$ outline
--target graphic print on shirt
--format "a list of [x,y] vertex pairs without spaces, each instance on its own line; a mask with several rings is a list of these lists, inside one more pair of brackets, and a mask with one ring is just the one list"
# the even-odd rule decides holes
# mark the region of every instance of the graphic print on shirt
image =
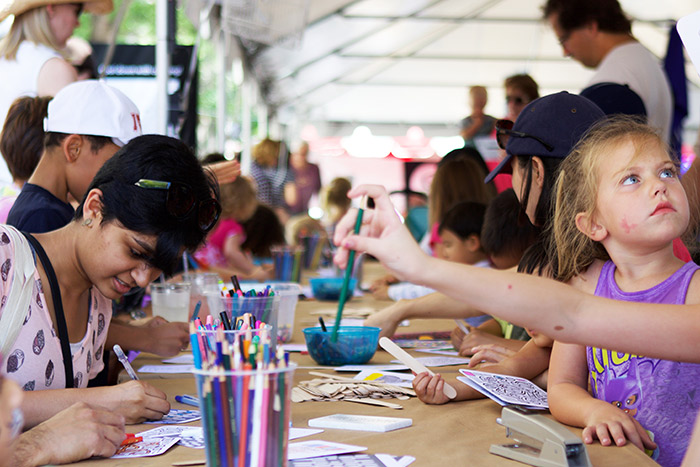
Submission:
[[24,362],[25,356],[23,351],[19,349],[15,349],[10,355],[7,360],[7,367],[6,369],[7,373],[13,373],[17,371],[17,370],[21,368]]

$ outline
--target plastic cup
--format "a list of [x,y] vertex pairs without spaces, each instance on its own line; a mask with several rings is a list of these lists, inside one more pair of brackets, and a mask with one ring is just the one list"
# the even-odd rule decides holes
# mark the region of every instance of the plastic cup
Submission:
[[272,296],[244,296],[222,297],[220,293],[218,297],[207,297],[211,313],[214,317],[218,317],[223,310],[227,315],[232,324],[235,324],[235,319],[242,316],[247,313],[251,314],[256,320],[272,326],[272,333],[273,343],[277,341],[278,335],[278,317],[279,313],[280,297],[276,295]]
[[275,280],[287,282],[294,282],[299,283],[301,280],[301,274],[303,267],[303,258],[304,248],[300,246],[278,246],[270,248],[273,260],[275,272]]
[[219,285],[220,281],[220,277],[217,273],[205,272],[192,272],[183,274],[183,282],[188,282],[191,284],[190,299],[190,310],[194,310],[197,302],[201,300],[201,306],[198,316],[205,317],[210,314],[207,297],[212,296],[220,296],[221,289]]
[[151,283],[151,290],[152,310],[153,316],[160,316],[171,322],[187,322],[189,318],[190,308],[190,283],[180,282],[182,283]]
[[277,336],[278,342],[284,343],[290,341],[293,333],[294,325],[295,311],[299,300],[299,296],[302,292],[302,288],[299,284],[292,282],[244,282],[239,283],[243,290],[255,289],[257,290],[267,288],[268,285],[279,298],[279,309],[277,323]]
[[294,363],[287,367],[252,370],[233,370],[227,371],[222,368],[215,368],[207,370],[194,370],[202,416],[207,466],[240,465],[254,467],[266,465],[286,466],[291,407],[291,392],[293,384]]

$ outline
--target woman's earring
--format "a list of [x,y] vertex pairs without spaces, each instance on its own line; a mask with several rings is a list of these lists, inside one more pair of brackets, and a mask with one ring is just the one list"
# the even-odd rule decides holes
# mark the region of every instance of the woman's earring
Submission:
[[84,226],[91,227],[92,221],[92,219],[91,218],[87,218],[83,220],[82,225]]

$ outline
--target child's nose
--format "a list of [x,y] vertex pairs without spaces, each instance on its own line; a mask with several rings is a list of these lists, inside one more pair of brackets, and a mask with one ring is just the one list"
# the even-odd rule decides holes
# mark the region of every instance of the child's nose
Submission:
[[140,265],[132,270],[130,274],[139,287],[145,288],[154,280],[160,275],[161,271],[158,269],[148,266]]

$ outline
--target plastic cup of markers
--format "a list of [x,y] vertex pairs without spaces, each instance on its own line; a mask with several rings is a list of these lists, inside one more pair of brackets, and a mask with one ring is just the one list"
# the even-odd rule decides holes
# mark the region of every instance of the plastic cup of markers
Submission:
[[295,365],[291,362],[288,367],[251,370],[194,370],[202,418],[207,462],[207,466],[286,466],[291,407],[291,395]]
[[301,246],[275,246],[270,249],[273,261],[275,273],[275,280],[289,282],[300,282],[304,259],[304,248]]
[[219,296],[211,296],[207,298],[211,314],[217,319],[221,311],[225,311],[232,323],[235,322],[235,318],[240,317],[248,313],[255,317],[256,320],[272,326],[271,338],[276,342],[278,338],[278,320],[280,301],[280,297],[276,295],[270,296],[244,296],[222,297],[220,293]]
[[[254,337],[258,336],[260,341],[266,340],[263,337],[270,337],[270,345],[272,353],[276,352],[276,344],[275,340],[271,338],[272,334],[272,326],[258,329],[236,330],[222,330],[224,337],[231,346],[235,344],[247,341],[251,342]],[[202,344],[206,346],[206,351],[210,353],[216,352],[216,348],[217,330],[196,329],[197,339],[203,339]]]
[[292,282],[278,282],[274,281],[259,283],[261,282],[240,282],[240,287],[244,290],[264,288],[269,285],[274,292],[280,299],[279,307],[277,329],[277,336],[278,342],[285,343],[290,341],[292,337],[294,326],[295,311],[299,300],[299,296],[302,292],[302,288],[299,284]]

